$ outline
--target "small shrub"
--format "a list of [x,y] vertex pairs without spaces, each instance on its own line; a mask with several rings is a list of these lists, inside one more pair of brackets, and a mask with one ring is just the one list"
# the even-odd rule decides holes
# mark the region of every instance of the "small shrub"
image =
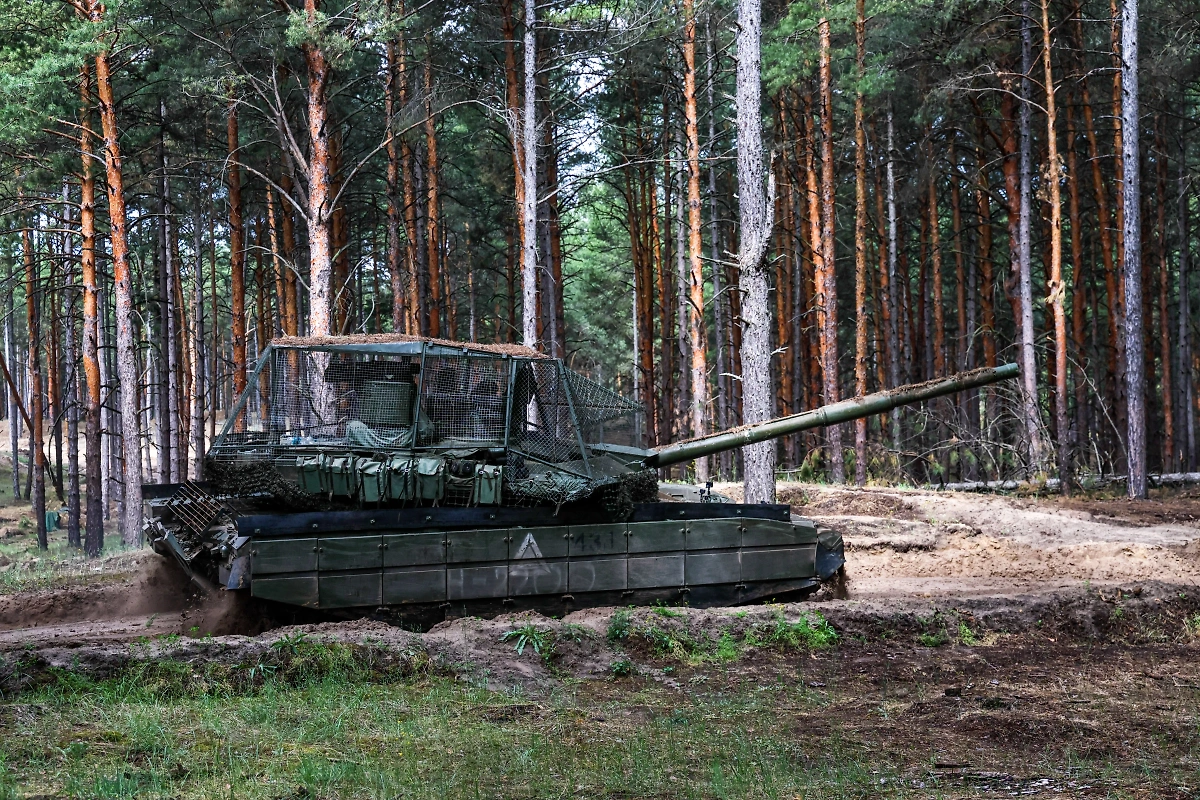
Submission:
[[740,654],[740,650],[736,641],[728,631],[724,631],[718,641],[715,654],[718,661],[732,661],[737,659]]
[[285,636],[272,643],[271,647],[277,651],[281,652],[285,652],[296,655],[307,640],[307,634],[300,632],[300,633]]
[[632,625],[632,612],[628,609],[617,609],[611,618],[607,629],[607,638],[611,641],[621,641],[628,638]]
[[610,665],[610,670],[615,677],[623,677],[631,675],[633,671],[633,662],[627,657],[623,656],[613,661]]
[[548,658],[553,648],[553,633],[548,629],[539,627],[530,623],[501,634],[500,641],[505,642],[515,641],[515,649],[518,655],[522,655],[525,648],[530,647],[534,653],[544,658]]
[[958,631],[958,639],[961,644],[970,647],[979,644],[979,638],[975,632],[963,622],[960,621]]
[[942,646],[950,642],[950,638],[945,629],[941,629],[932,633],[927,632],[923,633],[918,636],[918,642],[923,646],[933,648]]
[[666,618],[679,618],[685,616],[684,612],[679,610],[660,605],[656,605],[651,609],[653,613]]

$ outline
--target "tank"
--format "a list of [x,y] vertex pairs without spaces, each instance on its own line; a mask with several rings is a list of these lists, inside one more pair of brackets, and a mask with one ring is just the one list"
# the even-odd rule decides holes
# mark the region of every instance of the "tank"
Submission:
[[838,402],[815,410],[655,448],[645,448],[642,406],[536,351],[511,345],[465,343],[398,335],[275,339],[266,350],[206,456],[203,482],[144,485],[145,535],[156,551],[175,560],[195,581],[274,602],[338,614],[382,613],[425,621],[527,608],[558,615],[584,606],[671,603],[710,606],[802,597],[838,575],[845,562],[841,537],[777,504],[737,504],[705,488],[659,485],[659,469],[734,448],[1015,377],[1015,364]]

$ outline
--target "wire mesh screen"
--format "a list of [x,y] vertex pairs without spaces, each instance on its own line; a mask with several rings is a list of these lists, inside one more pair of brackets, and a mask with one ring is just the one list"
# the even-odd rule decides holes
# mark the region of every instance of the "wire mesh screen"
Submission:
[[506,440],[505,422],[510,373],[513,366],[512,359],[467,354],[448,356],[426,356],[420,381],[421,411],[428,423],[419,430],[418,446],[445,445],[502,446]]
[[631,447],[643,446],[641,439],[643,409],[641,405],[628,399],[577,373],[568,371],[566,375],[583,440],[589,445],[610,444]]
[[522,505],[577,500],[631,472],[628,463],[603,452],[605,444],[636,445],[640,406],[563,367],[560,360],[424,342],[411,342],[390,347],[326,344],[319,347],[281,346],[271,348],[209,454],[209,465],[231,492],[261,491],[301,503],[312,497],[466,505],[486,502]]

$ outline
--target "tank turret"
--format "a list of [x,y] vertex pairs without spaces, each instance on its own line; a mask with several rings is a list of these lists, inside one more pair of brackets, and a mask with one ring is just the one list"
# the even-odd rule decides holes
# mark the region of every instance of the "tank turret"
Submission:
[[205,457],[205,483],[146,487],[148,536],[158,551],[176,558],[193,576],[269,599],[321,608],[422,605],[474,600],[511,604],[551,596],[622,602],[683,592],[691,602],[741,602],[768,594],[811,590],[842,565],[840,538],[820,537],[812,523],[792,516],[786,506],[659,502],[658,469],[815,427],[838,423],[1016,376],[1014,364],[847,400],[818,409],[656,448],[643,446],[642,406],[535,351],[514,345],[472,344],[400,335],[276,339],[262,354],[254,373]]

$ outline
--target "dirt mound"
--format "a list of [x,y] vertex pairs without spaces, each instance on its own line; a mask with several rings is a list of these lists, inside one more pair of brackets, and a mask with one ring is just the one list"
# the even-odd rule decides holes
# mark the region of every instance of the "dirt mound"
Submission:
[[[834,645],[849,664],[880,647],[907,649],[918,669],[926,662],[951,674],[988,659],[988,644],[1000,637],[1033,637],[1037,642],[1153,644],[1194,640],[1200,590],[1149,582],[1107,590],[1064,589],[1058,592],[946,601],[879,602],[854,600],[757,606],[735,609],[642,608],[632,609],[587,609],[557,621],[529,611],[490,619],[464,618],[445,622],[422,634],[371,620],[283,626],[255,636],[230,635],[197,639],[164,635],[132,642],[107,642],[0,649],[0,688],[9,690],[48,679],[55,668],[104,679],[132,666],[163,663],[190,664],[198,675],[210,664],[250,671],[286,667],[288,658],[324,644],[342,644],[374,666],[420,665],[493,690],[546,693],[568,680],[591,680],[633,673],[677,689],[676,667],[738,662],[738,671],[752,671],[784,654]],[[944,654],[936,649],[945,643],[960,647]]]
[[182,612],[194,591],[185,575],[162,558],[149,552],[135,558],[132,572],[124,579],[115,582],[43,590],[0,596],[0,630],[6,630],[74,622],[104,621],[154,614],[168,614]]
[[10,646],[65,641],[75,644],[132,640],[160,635],[175,634],[199,636],[256,635],[277,626],[295,622],[307,616],[303,609],[290,609],[256,600],[245,593],[205,589],[191,582],[175,564],[156,554],[141,551],[131,558],[129,572],[109,582],[37,590],[0,596],[0,650]]
[[796,512],[805,515],[844,515],[885,519],[913,520],[922,518],[919,509],[901,495],[872,489],[831,489],[823,487],[796,487],[784,485],[777,494],[778,502],[786,503],[795,507]]

